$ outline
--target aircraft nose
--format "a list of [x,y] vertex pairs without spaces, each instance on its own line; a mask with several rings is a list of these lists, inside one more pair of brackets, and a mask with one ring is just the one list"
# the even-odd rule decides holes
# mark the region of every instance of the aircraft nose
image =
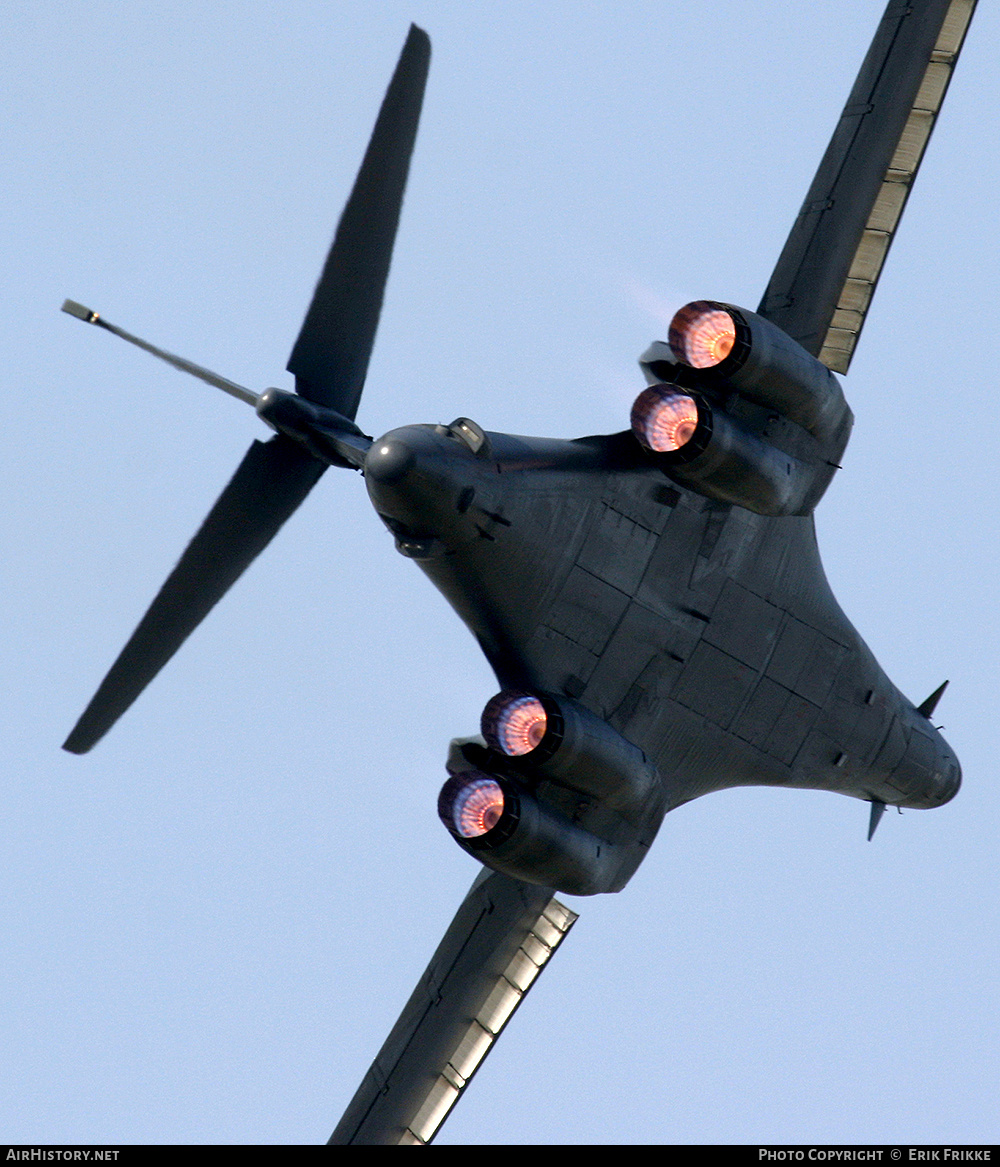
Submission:
[[380,440],[371,446],[365,460],[365,476],[374,482],[382,484],[395,484],[404,479],[414,467],[416,459],[412,447],[397,438]]
[[946,761],[947,768],[945,772],[947,776],[944,785],[944,792],[941,801],[946,802],[951,800],[957,793],[961,785],[962,778],[961,767],[956,757],[949,750]]

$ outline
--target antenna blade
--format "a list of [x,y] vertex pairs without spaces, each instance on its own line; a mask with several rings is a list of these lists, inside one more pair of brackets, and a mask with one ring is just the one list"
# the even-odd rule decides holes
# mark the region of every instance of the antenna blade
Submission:
[[847,372],[874,291],[960,52],[977,0],[890,0],[835,131],[773,273],[758,310],[835,372]]
[[552,891],[485,869],[473,884],[394,1027],[330,1139],[329,1145],[424,1145],[429,1144],[503,1028],[578,916],[555,899]]
[[179,561],[62,747],[78,755],[89,751],[118,720],[213,607],[265,547],[306,496],[327,466],[287,437],[279,435],[264,443],[256,440]]
[[329,407],[353,420],[356,414],[377,329],[421,108],[430,59],[430,42],[427,34],[413,24],[383,102],[370,142],[303,324],[286,367],[296,378],[296,392],[315,403]]
[[103,319],[100,314],[74,301],[66,299],[61,310],[75,317],[104,329],[162,360],[180,370],[196,377],[253,406],[257,405],[258,395],[247,389],[213,372],[185,359],[153,345],[119,327],[112,324]]

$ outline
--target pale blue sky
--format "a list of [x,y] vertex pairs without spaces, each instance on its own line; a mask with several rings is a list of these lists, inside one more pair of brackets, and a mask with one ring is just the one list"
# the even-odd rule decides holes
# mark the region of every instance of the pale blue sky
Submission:
[[[65,295],[250,387],[289,386],[285,362],[410,19],[428,29],[435,47],[428,92],[382,325],[358,421],[371,432],[466,414],[491,429],[564,436],[621,430],[641,383],[635,358],[665,327],[650,308],[707,296],[755,307],[882,11],[879,0],[796,6],[775,0],[657,3],[161,3],[40,3],[8,5],[2,43],[6,413],[4,741],[0,1134],[18,1143],[314,1143],[327,1138],[477,870],[435,818],[448,738],[473,731],[496,683],[471,638],[416,567],[396,554],[355,475],[331,470],[296,517],[110,736],[83,760],[57,748],[260,426],[249,409],[58,312]],[[899,687],[916,701],[950,677],[938,715],[965,768],[965,788],[946,809],[888,816],[867,845],[867,805],[825,794],[760,789],[711,795],[668,816],[652,855],[622,895],[572,903],[582,917],[443,1130],[439,1142],[996,1142],[997,1132],[997,459],[997,9],[981,5],[845,387],[858,421],[843,469],[817,513],[820,542],[834,592]]]

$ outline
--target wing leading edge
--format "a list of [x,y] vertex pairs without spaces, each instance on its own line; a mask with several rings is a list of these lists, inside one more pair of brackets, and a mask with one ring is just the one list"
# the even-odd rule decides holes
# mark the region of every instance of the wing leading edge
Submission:
[[329,1145],[420,1145],[429,1144],[515,1010],[578,916],[555,899],[551,889],[531,885],[485,869],[473,884],[399,1018],[330,1139]]
[[837,127],[777,263],[758,310],[835,372],[846,373],[883,265],[959,55],[977,0],[889,0]]

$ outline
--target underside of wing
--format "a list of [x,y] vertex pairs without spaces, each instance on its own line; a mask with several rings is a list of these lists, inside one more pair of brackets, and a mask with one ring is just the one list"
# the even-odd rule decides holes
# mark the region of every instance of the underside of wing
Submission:
[[577,916],[554,898],[552,890],[528,884],[485,869],[470,889],[420,981],[330,1139],[330,1145],[420,1145],[429,1144],[486,1054]]
[[769,282],[758,310],[834,371],[846,373],[876,285],[957,60],[977,0],[890,0],[836,129]]

